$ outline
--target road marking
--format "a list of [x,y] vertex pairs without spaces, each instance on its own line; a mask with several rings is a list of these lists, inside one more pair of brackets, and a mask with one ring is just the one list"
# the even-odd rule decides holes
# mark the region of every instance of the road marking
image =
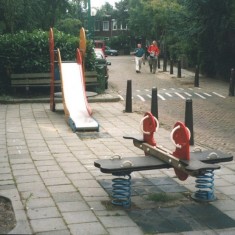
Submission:
[[162,95],[158,94],[158,97],[163,100],[166,100]]
[[184,90],[184,88],[179,88],[179,90]]
[[191,97],[192,95],[187,92],[184,92],[186,95]]
[[225,98],[227,98],[225,96],[218,94],[220,93],[212,92],[214,94],[220,97]]
[[207,99],[205,97],[200,94],[195,92],[194,94],[202,98],[203,99]]
[[169,93],[164,93],[168,96],[171,97],[173,96]]
[[140,90],[135,90],[138,92],[140,92]]
[[124,100],[123,96],[119,95],[118,96],[123,102]]
[[145,89],[145,91],[149,92],[150,90],[149,89]]
[[146,95],[151,99],[153,97],[149,94]]
[[140,100],[144,102],[145,102],[145,100],[142,96],[138,95],[136,96],[139,97]]
[[175,92],[176,95],[183,99],[184,99],[186,98],[177,92]]
[[205,95],[209,97],[213,96],[207,93],[202,93]]

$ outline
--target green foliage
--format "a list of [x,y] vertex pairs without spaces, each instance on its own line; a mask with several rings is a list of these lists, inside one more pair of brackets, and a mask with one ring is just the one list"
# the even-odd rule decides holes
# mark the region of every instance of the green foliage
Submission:
[[[38,30],[31,33],[24,31],[18,33],[13,35],[9,34],[0,35],[0,70],[2,75],[0,78],[0,82],[6,87],[9,83],[9,78],[10,74],[15,73],[28,73],[45,72],[49,72],[50,68],[49,66],[50,62],[49,53],[49,36],[48,32]],[[79,38],[77,37],[66,34],[57,30],[54,30],[54,34],[55,48],[59,48],[61,52],[62,60],[67,61],[75,61],[76,53],[76,49],[79,48]],[[93,47],[92,43],[88,41],[87,44],[87,51],[85,61],[85,68],[88,70],[94,70],[94,63],[95,59],[93,53]]]
[[66,11],[69,7],[69,1],[67,0],[52,1],[44,0],[16,0],[18,1],[12,0],[1,0],[0,9],[3,13],[0,19],[4,24],[4,32],[13,34],[22,30],[32,31],[38,29],[46,30],[49,28],[54,26],[56,22],[63,17],[66,13]]
[[67,34],[71,34],[72,35],[77,36],[79,31],[82,26],[82,25],[81,21],[77,19],[67,18],[65,19],[63,19],[58,22],[55,27],[59,30]]
[[[200,0],[196,1],[190,0],[185,2],[188,13],[188,31],[187,36],[192,39],[196,42],[191,45],[191,48],[189,47],[192,51],[196,51],[197,55],[197,61],[201,68],[202,72],[204,72],[208,75],[214,77],[212,76],[221,75],[227,78],[227,75],[230,70],[235,64],[233,59],[235,55],[235,45],[234,41],[235,35],[235,16],[234,14],[235,10],[235,6],[234,1],[230,0],[218,1],[220,0]],[[189,23],[194,19],[192,24]]]
[[160,42],[161,53],[166,53],[168,57],[175,59],[186,58],[191,66],[199,65],[202,73],[203,72],[210,76],[221,75],[226,78],[231,68],[235,66],[235,4],[234,0],[225,0],[223,1],[217,0],[134,0],[129,0],[129,27],[133,36],[142,38],[146,37],[147,42],[155,39]]

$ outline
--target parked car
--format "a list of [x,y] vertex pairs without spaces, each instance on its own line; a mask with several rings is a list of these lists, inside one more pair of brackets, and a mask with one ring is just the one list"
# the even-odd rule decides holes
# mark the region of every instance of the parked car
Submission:
[[105,54],[105,42],[102,40],[94,40],[95,48],[101,48]]
[[105,53],[106,55],[117,56],[118,55],[118,51],[114,49],[109,48],[111,47],[105,46]]
[[105,89],[109,88],[108,87],[108,77],[109,79],[108,65],[111,65],[111,62],[108,62],[106,59],[106,57],[102,49],[100,48],[94,48],[95,55],[96,57],[96,64],[94,65],[102,67],[101,66],[105,67],[104,68],[105,74]]

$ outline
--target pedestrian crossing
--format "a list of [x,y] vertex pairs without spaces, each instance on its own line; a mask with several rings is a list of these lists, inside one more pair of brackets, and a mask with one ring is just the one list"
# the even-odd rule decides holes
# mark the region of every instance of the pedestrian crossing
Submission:
[[[194,99],[194,98],[198,99],[202,99],[204,100],[209,99],[214,97],[221,98],[227,98],[224,95],[214,91],[210,92],[205,92],[199,88],[162,88],[164,89],[159,89],[157,93],[158,99],[164,101],[172,99],[180,99],[185,100],[191,98],[189,99]],[[140,90],[138,89],[133,92],[132,93],[132,99],[134,100],[138,100],[144,102],[152,98],[152,92],[150,89],[146,89]],[[120,98],[124,100],[124,98],[120,94]]]

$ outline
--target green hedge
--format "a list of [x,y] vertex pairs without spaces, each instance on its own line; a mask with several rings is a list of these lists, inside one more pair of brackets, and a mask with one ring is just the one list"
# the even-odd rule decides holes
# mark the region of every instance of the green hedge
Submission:
[[[49,32],[45,32],[40,30],[38,30],[31,33],[25,32],[27,31],[22,31],[16,34],[8,34],[0,35],[0,74],[1,72],[0,81],[1,93],[6,93],[9,87],[10,82],[9,77],[11,73],[30,73],[45,72],[49,72],[50,68],[49,47]],[[54,29],[54,33],[55,49],[59,48],[61,52],[61,56],[63,61],[70,60],[75,60],[76,50],[79,46],[79,38],[74,36],[69,35]],[[94,70],[94,66],[95,58],[92,51],[92,45],[89,40],[87,43],[87,52],[85,62],[85,66],[86,70]]]

